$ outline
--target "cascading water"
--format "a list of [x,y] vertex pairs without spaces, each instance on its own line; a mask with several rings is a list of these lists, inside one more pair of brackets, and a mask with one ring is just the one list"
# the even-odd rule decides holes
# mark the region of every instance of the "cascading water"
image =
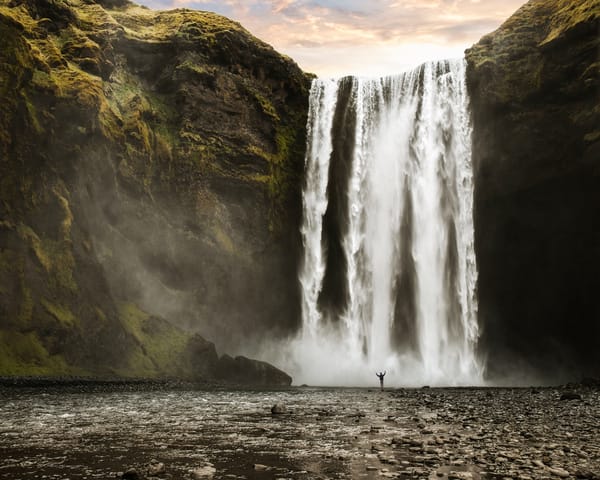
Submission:
[[387,383],[398,385],[440,384],[448,385],[481,383],[482,373],[474,351],[477,338],[476,267],[473,243],[470,131],[464,60],[428,63],[406,74],[378,79],[345,78],[337,80],[314,80],[310,97],[303,226],[304,259],[301,271],[303,330],[292,345],[296,383],[338,385],[373,385],[376,370],[388,370]]

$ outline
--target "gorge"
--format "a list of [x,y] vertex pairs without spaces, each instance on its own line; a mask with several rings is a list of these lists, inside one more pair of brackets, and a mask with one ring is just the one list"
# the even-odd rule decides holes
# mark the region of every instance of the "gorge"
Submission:
[[362,385],[373,381],[375,369],[392,371],[400,384],[548,383],[600,374],[600,307],[595,298],[599,282],[600,126],[600,1],[531,0],[502,26],[468,50],[464,60],[428,63],[402,75],[380,79],[315,79],[236,23],[215,14],[181,9],[159,13],[122,0],[0,0],[0,376],[168,377],[287,384],[290,377],[248,357],[265,359],[293,374],[295,382]]

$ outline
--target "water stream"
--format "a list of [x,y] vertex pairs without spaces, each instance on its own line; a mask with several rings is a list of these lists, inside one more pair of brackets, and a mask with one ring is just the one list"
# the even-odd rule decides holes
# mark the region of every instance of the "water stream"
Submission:
[[310,96],[302,236],[305,249],[301,275],[303,329],[292,345],[291,369],[297,383],[337,385],[373,385],[375,371],[387,370],[386,381],[399,385],[440,385],[481,384],[482,373],[475,351],[478,334],[475,286],[477,273],[473,242],[472,201],[471,131],[463,60],[430,62],[402,75],[373,79],[351,77],[314,80]]

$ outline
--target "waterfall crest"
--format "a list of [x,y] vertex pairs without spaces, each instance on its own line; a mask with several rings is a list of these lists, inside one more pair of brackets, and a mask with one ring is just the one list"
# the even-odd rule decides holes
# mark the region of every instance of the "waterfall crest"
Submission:
[[471,142],[464,60],[427,63],[414,70],[398,76],[374,79],[348,77],[337,80],[314,80],[311,88],[302,225],[304,256],[300,272],[303,326],[300,336],[294,343],[296,382],[333,385],[368,385],[374,382],[375,370],[388,370],[386,380],[393,385],[480,384],[482,373],[474,350],[478,334],[475,290],[477,274],[473,244]]

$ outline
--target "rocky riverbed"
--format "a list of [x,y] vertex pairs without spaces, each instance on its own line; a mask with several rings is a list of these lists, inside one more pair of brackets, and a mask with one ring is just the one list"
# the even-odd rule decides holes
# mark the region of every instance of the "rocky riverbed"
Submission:
[[[106,479],[110,478],[233,479],[447,479],[546,479],[567,478],[600,479],[600,391],[593,387],[554,388],[404,389],[384,391],[361,389],[294,388],[271,391],[185,389],[129,391],[101,391],[75,387],[35,389],[3,387],[0,391],[0,479]],[[274,404],[280,404],[282,413],[270,413]]]

